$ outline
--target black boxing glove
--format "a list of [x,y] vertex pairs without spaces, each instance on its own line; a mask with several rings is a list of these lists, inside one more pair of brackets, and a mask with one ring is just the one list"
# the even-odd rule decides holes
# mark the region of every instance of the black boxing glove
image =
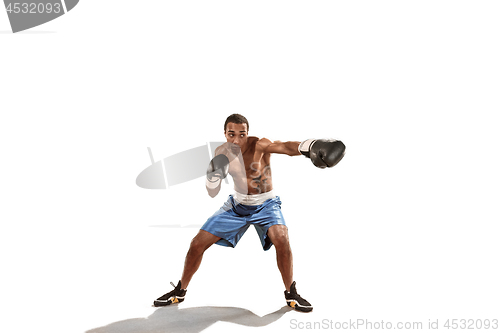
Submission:
[[317,167],[322,168],[335,166],[344,156],[346,147],[341,141],[337,140],[329,140],[321,139],[317,140],[313,139],[309,139],[302,142],[299,146],[299,152],[307,157],[311,159],[312,163]]
[[229,171],[229,161],[228,157],[222,154],[216,156],[211,160],[207,169],[207,175],[206,186],[211,189],[217,188],[222,180],[228,175]]

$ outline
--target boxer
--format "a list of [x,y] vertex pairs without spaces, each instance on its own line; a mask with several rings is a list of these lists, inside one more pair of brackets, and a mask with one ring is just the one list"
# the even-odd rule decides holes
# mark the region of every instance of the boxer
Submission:
[[185,261],[181,279],[177,285],[171,284],[175,289],[153,301],[155,306],[164,306],[184,301],[186,291],[192,277],[199,267],[204,253],[214,243],[222,246],[235,247],[250,225],[254,226],[260,239],[264,251],[268,251],[274,244],[276,251],[277,265],[286,289],[284,293],[287,305],[299,311],[310,312],[314,307],[297,293],[296,283],[293,279],[293,262],[287,227],[281,211],[281,202],[279,196],[274,195],[270,163],[271,154],[285,154],[291,156],[303,155],[310,159],[315,166],[321,168],[334,167],[345,155],[345,146],[341,141],[333,140],[310,139],[303,141],[273,142],[268,139],[248,136],[249,124],[244,115],[232,114],[225,120],[224,133],[227,142],[217,148],[214,155],[207,168],[206,187],[208,194],[213,198],[219,193],[223,179],[231,175],[234,182],[234,194],[230,195],[222,207],[209,218],[191,242]]

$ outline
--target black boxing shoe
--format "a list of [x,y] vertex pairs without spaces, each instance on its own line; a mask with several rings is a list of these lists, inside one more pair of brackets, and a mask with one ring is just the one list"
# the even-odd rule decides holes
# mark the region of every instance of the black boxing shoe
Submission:
[[295,309],[296,310],[303,312],[309,312],[313,310],[313,308],[311,304],[306,300],[301,297],[297,292],[296,287],[296,282],[294,281],[291,286],[290,288],[290,292],[286,291],[284,292],[287,305]]
[[160,297],[154,301],[154,306],[157,307],[166,306],[171,304],[180,303],[184,301],[185,295],[187,291],[186,289],[181,289],[181,281],[179,281],[176,287],[172,282],[170,282],[172,286],[174,286],[175,289],[168,293]]

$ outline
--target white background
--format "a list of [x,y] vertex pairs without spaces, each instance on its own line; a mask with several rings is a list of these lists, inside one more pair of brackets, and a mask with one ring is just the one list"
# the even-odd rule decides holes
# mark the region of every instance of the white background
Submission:
[[[135,185],[135,177],[150,164],[149,146],[156,160],[209,142],[223,140],[223,122],[228,115],[237,111],[249,118],[251,135],[282,141],[332,137],[341,139],[348,147],[344,160],[333,169],[319,170],[303,157],[274,156],[272,161],[275,191],[283,201],[282,210],[289,227],[298,291],[316,307],[309,315],[291,312],[266,327],[249,327],[221,321],[209,326],[205,331],[291,331],[290,321],[353,320],[422,321],[425,328],[429,319],[499,319],[499,152],[500,26],[498,1],[444,1],[98,1],[82,0],[72,11],[58,19],[20,34],[11,34],[7,14],[0,10],[1,211],[1,330],[5,332],[82,332],[131,318],[146,318],[156,310],[149,305],[180,279],[184,257],[197,228],[172,228],[168,225],[201,225],[232,191],[227,185],[215,200],[206,195],[202,178],[165,190],[144,190]],[[244,308],[261,317],[285,306],[282,281],[275,263],[275,251],[262,252],[255,231],[250,229],[235,249],[214,246],[208,251],[180,309],[209,306]]]

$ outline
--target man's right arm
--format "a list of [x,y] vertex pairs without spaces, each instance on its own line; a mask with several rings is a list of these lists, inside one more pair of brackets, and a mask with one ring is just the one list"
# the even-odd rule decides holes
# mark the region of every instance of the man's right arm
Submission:
[[207,191],[209,195],[213,198],[219,193],[222,181],[229,173],[229,160],[227,156],[223,154],[217,155],[211,160],[207,169],[206,186]]

